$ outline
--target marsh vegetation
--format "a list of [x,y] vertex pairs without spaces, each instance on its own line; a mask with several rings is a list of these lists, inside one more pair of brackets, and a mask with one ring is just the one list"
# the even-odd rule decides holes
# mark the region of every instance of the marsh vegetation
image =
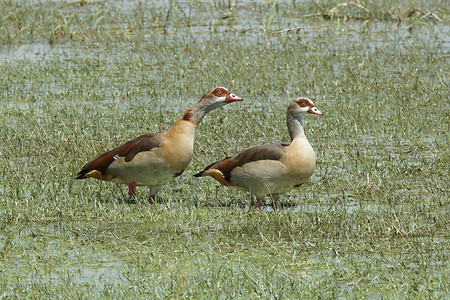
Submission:
[[[450,156],[448,66],[449,34],[447,1],[361,1],[355,2],[319,1],[82,1],[4,1],[0,3],[0,140],[0,298],[182,298],[285,298],[386,297],[442,298],[449,294],[449,173]],[[88,159],[143,133],[165,130],[208,90],[216,86],[225,86],[246,100],[209,114],[198,128],[192,162],[183,175],[164,187],[156,204],[148,205],[146,188],[139,189],[135,203],[126,202],[126,187],[92,180],[74,181],[74,176]],[[315,173],[308,183],[280,199],[280,209],[254,211],[247,193],[221,187],[214,181],[191,177],[208,163],[256,145],[289,141],[285,120],[286,105],[298,96],[310,97],[325,115],[321,118],[306,118],[305,131],[318,159]]]

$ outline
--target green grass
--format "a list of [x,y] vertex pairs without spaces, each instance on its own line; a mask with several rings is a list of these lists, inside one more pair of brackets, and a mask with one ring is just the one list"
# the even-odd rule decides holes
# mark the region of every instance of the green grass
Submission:
[[[129,3],[123,6],[89,1],[72,4],[50,1],[33,5],[16,2],[0,3],[0,125],[0,173],[0,298],[247,298],[445,298],[449,291],[449,139],[448,46],[444,39],[448,26],[448,9],[445,2],[397,1],[375,5],[373,0],[359,2],[368,12],[356,6],[338,6],[339,2],[268,2],[230,5],[228,1],[202,2],[174,2],[170,5]],[[148,189],[140,187],[135,205],[126,202],[126,187],[92,180],[74,181],[74,177],[85,162],[139,134],[166,129],[207,91],[222,84],[246,100],[208,114],[197,130],[193,161],[184,174],[162,189],[157,205],[147,204]],[[220,186],[212,179],[191,177],[209,163],[255,145],[289,141],[284,116],[288,103],[299,96],[311,97],[325,116],[307,116],[304,129],[318,156],[316,172],[307,184],[280,199],[282,209],[253,211],[248,193]],[[418,8],[439,18],[415,12],[399,20],[398,16]],[[301,27],[309,29],[282,30]]]

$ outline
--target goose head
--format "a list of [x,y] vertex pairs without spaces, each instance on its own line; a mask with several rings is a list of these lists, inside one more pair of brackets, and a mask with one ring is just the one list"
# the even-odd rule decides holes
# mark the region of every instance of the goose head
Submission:
[[212,108],[211,110],[230,103],[243,100],[243,98],[239,97],[232,93],[226,88],[222,87],[216,87],[210,91],[203,95],[203,96],[199,102],[199,104],[202,104],[208,106]]
[[199,102],[191,108],[186,111],[182,119],[193,122],[194,124],[198,124],[208,112],[209,112],[227,104],[243,100],[243,98],[239,97],[232,93],[227,89],[223,87],[216,87],[203,95]]
[[323,114],[315,105],[310,99],[303,97],[292,101],[288,108],[288,113],[293,114],[291,115],[296,115],[304,113],[309,113],[317,115],[323,115]]

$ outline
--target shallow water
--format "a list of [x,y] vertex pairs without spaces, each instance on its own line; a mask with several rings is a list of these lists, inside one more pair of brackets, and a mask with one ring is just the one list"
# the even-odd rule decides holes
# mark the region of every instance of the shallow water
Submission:
[[[108,255],[104,252],[100,253],[90,246],[81,246],[76,236],[67,229],[61,228],[54,225],[48,225],[39,227],[34,226],[17,228],[21,233],[6,245],[4,241],[9,239],[4,235],[0,233],[0,248],[9,247],[8,254],[9,258],[7,262],[3,262],[2,278],[8,278],[11,285],[5,288],[12,288],[18,284],[11,278],[20,278],[21,284],[36,284],[43,285],[59,283],[82,284],[89,284],[103,289],[107,286],[114,286],[129,283],[124,275],[127,267],[115,253]],[[5,292],[4,296],[12,293]],[[65,239],[59,239],[62,235]]]

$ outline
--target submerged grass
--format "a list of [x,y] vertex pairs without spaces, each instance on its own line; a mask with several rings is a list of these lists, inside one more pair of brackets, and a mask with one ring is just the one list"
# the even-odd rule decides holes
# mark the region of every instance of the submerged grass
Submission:
[[[391,2],[376,6],[373,1],[357,2],[363,7],[343,2],[277,2],[234,4],[227,1],[205,2],[176,2],[148,4],[130,1],[121,6],[85,1],[71,3],[46,1],[41,3],[4,2],[0,7],[0,38],[5,46],[0,47],[1,175],[0,186],[0,297],[123,298],[208,298],[389,297],[440,298],[448,296],[449,266],[448,210],[449,118],[447,64],[448,57],[447,10],[444,2]],[[162,189],[157,205],[146,204],[147,189],[139,188],[136,204],[127,204],[125,187],[97,181],[75,181],[73,177],[87,160],[137,135],[166,129],[208,89],[222,84],[246,100],[209,114],[198,128],[193,161],[185,174]],[[284,117],[287,103],[298,96],[311,97],[326,116],[306,118],[306,133],[318,156],[317,169],[309,183],[281,199],[283,209],[254,211],[248,194],[190,176],[211,162],[254,145],[288,141]],[[410,9],[417,11],[401,20],[392,17]],[[440,17],[424,17],[417,8]],[[308,30],[282,30],[307,26]]]

